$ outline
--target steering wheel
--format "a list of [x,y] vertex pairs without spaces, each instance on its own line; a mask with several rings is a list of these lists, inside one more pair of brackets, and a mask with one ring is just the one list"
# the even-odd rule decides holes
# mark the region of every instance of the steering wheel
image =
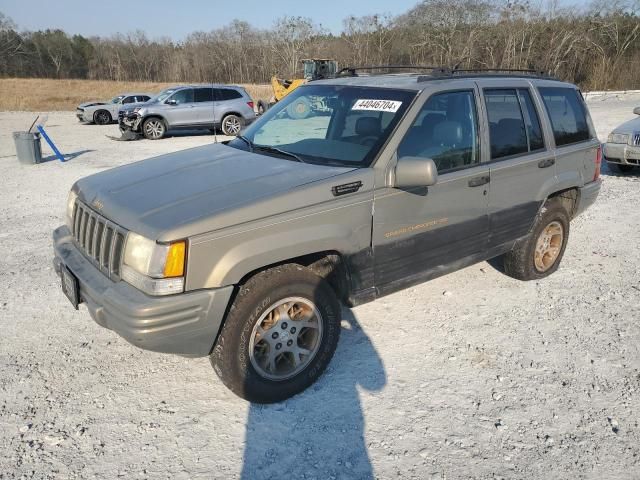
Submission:
[[359,143],[364,146],[368,146],[370,147],[374,146],[377,142],[378,141],[378,137],[374,136],[365,136],[365,137],[361,139]]

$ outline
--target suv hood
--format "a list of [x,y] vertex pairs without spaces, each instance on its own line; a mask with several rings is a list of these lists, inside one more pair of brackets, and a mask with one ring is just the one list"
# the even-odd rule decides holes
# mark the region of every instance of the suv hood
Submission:
[[89,102],[82,103],[77,107],[80,108],[84,108],[94,106],[105,105],[109,102],[101,101],[91,101]]
[[156,240],[174,240],[279,213],[268,208],[242,208],[243,215],[229,215],[230,211],[236,210],[269,197],[273,197],[301,186],[348,172],[354,168],[318,166],[247,152],[216,143],[145,160],[99,173],[79,180],[74,188],[83,202],[110,220],[130,230]]
[[612,133],[623,133],[632,134],[640,131],[640,117],[636,117],[620,125],[613,130]]

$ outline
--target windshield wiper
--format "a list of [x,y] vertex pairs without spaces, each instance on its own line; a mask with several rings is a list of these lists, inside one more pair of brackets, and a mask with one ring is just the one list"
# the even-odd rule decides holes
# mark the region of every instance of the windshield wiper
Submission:
[[276,147],[265,145],[253,145],[254,148],[262,151],[275,153],[290,157],[301,163],[306,163],[302,158],[292,152],[286,151]]
[[245,142],[248,145],[250,153],[251,152],[253,152],[254,146],[252,142],[249,139],[242,135],[237,135],[236,138],[238,138]]

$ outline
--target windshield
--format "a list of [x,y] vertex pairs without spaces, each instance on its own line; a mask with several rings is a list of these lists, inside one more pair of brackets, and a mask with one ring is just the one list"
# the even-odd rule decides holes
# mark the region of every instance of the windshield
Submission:
[[150,99],[148,103],[157,102],[162,102],[168,98],[176,89],[174,88],[170,88],[162,91],[154,97]]
[[380,88],[310,84],[297,89],[275,105],[243,132],[243,137],[232,140],[228,145],[240,149],[312,163],[342,166],[369,166],[418,92]]
[[113,104],[117,104],[118,103],[126,96],[123,95],[119,95],[121,96],[117,96],[112,99],[111,99],[109,103]]

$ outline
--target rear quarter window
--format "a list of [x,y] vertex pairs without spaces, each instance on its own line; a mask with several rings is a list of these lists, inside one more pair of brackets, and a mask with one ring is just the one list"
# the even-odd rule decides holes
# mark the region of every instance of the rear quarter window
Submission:
[[242,94],[239,92],[235,90],[229,89],[221,89],[219,90],[220,100],[231,100],[238,99],[242,98]]
[[541,95],[550,120],[555,140],[556,146],[568,145],[592,139],[586,115],[586,108],[582,99],[579,95],[578,91],[572,88],[552,87],[539,87],[538,89]]

